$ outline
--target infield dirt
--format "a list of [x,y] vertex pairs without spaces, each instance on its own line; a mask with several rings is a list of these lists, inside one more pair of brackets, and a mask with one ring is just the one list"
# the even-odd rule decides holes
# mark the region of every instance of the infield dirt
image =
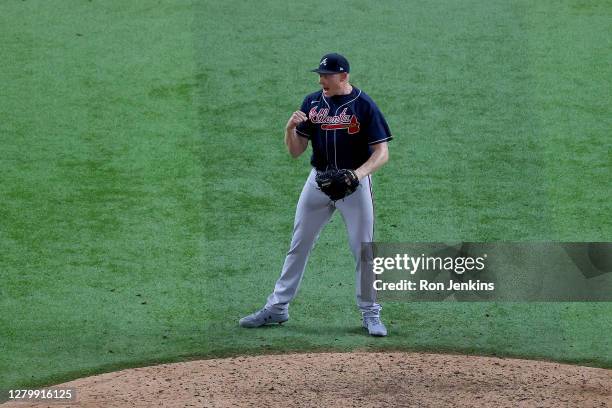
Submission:
[[76,388],[77,400],[69,404],[45,403],[32,404],[11,402],[2,404],[2,408],[15,407],[203,407],[323,407],[328,406],[361,407],[395,406],[404,407],[437,407],[444,406],[467,407],[484,406],[507,407],[558,407],[562,406],[603,407],[612,406],[612,370],[560,364],[548,362],[490,357],[393,352],[377,353],[357,352],[353,353],[319,353],[272,355],[204,360],[125,370],[81,379],[56,386]]

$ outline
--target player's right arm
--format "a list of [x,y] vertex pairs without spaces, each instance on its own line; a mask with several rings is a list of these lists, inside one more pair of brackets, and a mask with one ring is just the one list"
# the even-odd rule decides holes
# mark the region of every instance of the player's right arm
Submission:
[[292,114],[287,123],[285,131],[285,143],[289,152],[293,158],[299,157],[306,149],[308,145],[308,139],[297,134],[296,129],[298,125],[308,120],[306,114],[299,109]]

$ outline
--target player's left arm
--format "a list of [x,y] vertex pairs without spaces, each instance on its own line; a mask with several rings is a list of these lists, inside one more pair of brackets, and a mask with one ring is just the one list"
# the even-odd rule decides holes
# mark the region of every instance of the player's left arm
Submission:
[[388,146],[388,142],[382,142],[372,145],[371,147],[373,151],[371,155],[367,161],[361,166],[355,170],[356,175],[360,180],[369,175],[373,173],[387,162],[389,158]]

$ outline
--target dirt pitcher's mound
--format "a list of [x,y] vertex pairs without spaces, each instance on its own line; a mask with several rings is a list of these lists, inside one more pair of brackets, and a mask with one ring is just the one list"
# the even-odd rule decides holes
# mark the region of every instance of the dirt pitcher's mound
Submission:
[[77,380],[57,387],[76,387],[77,401],[69,404],[46,403],[37,405],[11,402],[1,407],[49,406],[92,407],[295,407],[369,407],[392,406],[417,407],[475,406],[514,407],[612,407],[612,370],[600,369],[526,360],[466,356],[392,352],[382,353],[331,353],[275,355],[208,360],[164,365],[121,371]]

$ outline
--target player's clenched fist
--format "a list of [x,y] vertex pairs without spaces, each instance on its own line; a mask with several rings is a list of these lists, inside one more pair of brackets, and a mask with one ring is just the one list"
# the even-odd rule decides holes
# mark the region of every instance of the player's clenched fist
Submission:
[[289,129],[295,129],[299,124],[308,120],[308,119],[305,113],[299,110],[294,112],[288,121],[286,127]]

